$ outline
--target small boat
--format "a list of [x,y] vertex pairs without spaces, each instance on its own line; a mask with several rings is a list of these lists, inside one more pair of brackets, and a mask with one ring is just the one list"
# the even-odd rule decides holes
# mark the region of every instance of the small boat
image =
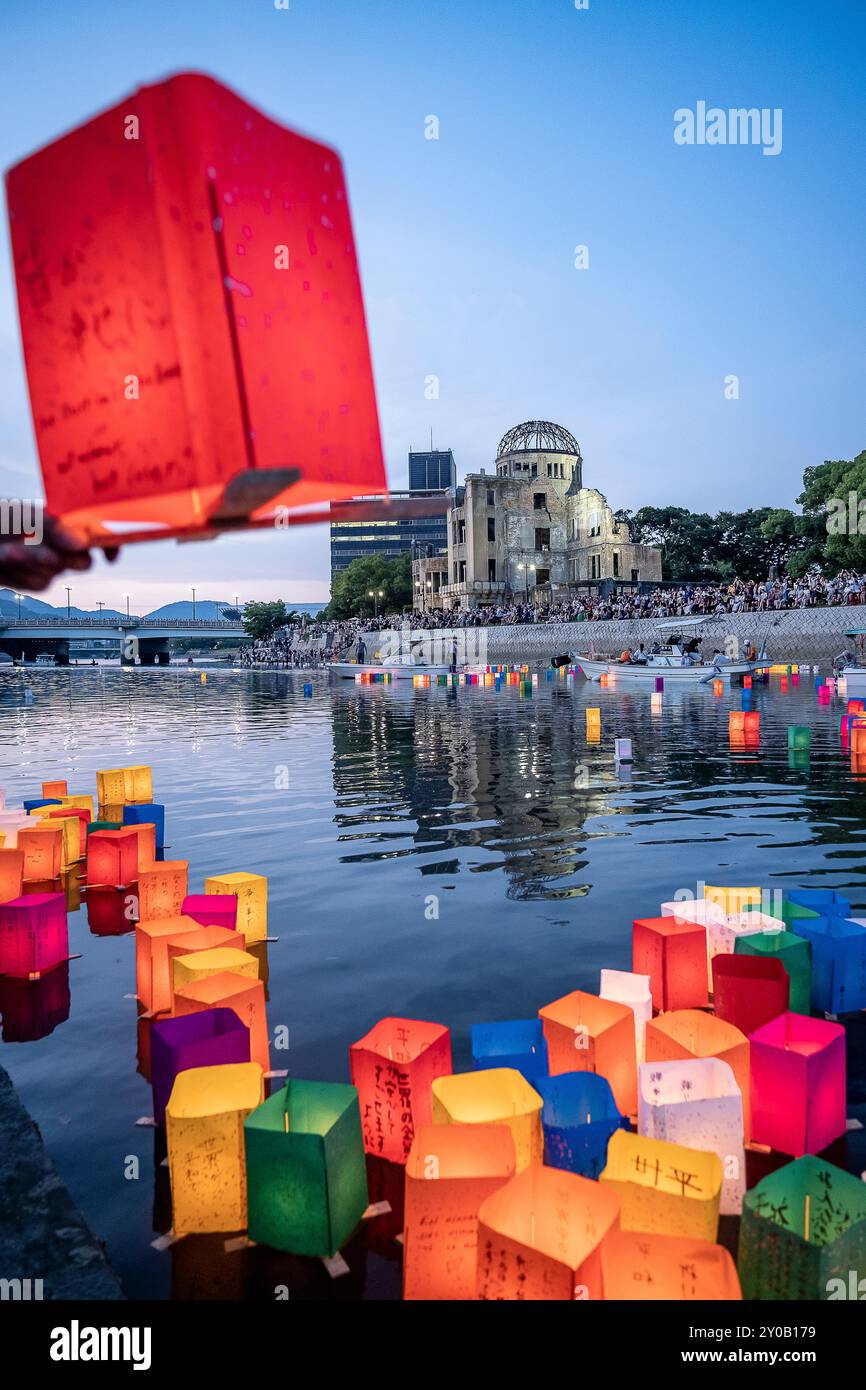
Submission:
[[598,680],[605,674],[617,683],[639,683],[662,676],[666,684],[705,684],[717,679],[728,679],[733,676],[750,674],[767,662],[764,651],[753,661],[731,659],[719,653],[711,662],[702,660],[696,655],[697,638],[693,637],[687,644],[682,634],[685,629],[696,629],[717,620],[712,615],[661,621],[655,625],[659,630],[671,634],[668,639],[659,644],[657,651],[647,652],[644,660],[634,661],[578,655],[573,663],[589,680]]
[[386,657],[380,662],[364,662],[350,661],[326,663],[326,668],[335,678],[352,679],[359,675],[389,675],[392,680],[410,680],[417,675],[427,675],[434,677],[449,674],[451,666],[443,664],[432,664],[425,662],[420,653],[409,650],[399,652]]
[[845,679],[847,695],[855,698],[866,696],[866,627],[846,632],[845,637],[855,640],[855,651],[846,651],[835,658],[833,668],[838,679]]

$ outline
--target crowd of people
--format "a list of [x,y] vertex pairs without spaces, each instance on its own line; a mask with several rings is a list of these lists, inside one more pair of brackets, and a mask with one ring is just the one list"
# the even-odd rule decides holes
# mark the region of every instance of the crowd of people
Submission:
[[304,666],[335,659],[356,646],[365,633],[399,629],[407,623],[429,630],[562,622],[660,618],[769,612],[866,603],[866,575],[845,571],[830,578],[815,573],[794,580],[783,576],[762,581],[736,579],[729,582],[672,586],[643,593],[623,590],[602,597],[595,593],[580,594],[558,602],[509,601],[465,610],[433,609],[411,615],[397,613],[340,620],[311,621],[296,629],[283,629],[273,637],[254,643],[241,654],[243,665]]

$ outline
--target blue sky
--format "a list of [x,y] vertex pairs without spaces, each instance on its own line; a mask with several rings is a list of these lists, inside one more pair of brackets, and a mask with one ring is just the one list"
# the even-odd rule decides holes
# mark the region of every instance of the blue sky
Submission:
[[[500,435],[523,418],[551,418],[571,429],[582,446],[585,482],[601,488],[614,506],[672,503],[701,509],[794,503],[805,466],[866,448],[863,254],[866,7],[858,0],[821,5],[800,0],[590,0],[586,11],[569,0],[290,0],[287,12],[269,0],[77,1],[73,4],[5,0],[6,79],[0,97],[0,154],[5,167],[138,85],[179,69],[208,70],[276,118],[337,145],[346,163],[368,313],[389,479],[404,487],[407,449],[430,441],[453,448],[461,473],[491,464]],[[197,588],[201,597],[324,599],[328,585],[327,527],[201,545],[129,547],[115,568],[75,578],[74,602],[86,606],[131,592],[141,612]],[[33,495],[35,463],[5,230],[0,290],[0,487],[5,495]],[[775,158],[755,146],[677,146],[673,112],[701,101],[720,107],[782,108],[783,148]],[[440,377],[439,400],[425,399],[425,377]],[[576,245],[589,247],[589,269],[574,269]],[[739,400],[725,399],[725,377],[739,376]],[[423,138],[428,115],[439,117],[440,139]]]

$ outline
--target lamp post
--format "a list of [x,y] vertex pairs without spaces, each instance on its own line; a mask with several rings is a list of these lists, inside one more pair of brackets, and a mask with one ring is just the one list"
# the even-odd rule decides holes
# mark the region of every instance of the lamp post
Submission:
[[16,596],[18,608],[18,620],[21,621],[21,609],[22,597],[23,597],[20,593],[16,593],[15,598]]
[[240,612],[240,604],[239,597],[236,593],[233,597],[234,601],[234,607],[236,611]]
[[384,596],[384,591],[380,589],[376,590],[368,590],[368,596],[373,598],[374,602],[374,617],[378,618],[378,599]]
[[131,595],[127,593],[122,596],[125,598],[126,602],[127,619],[131,618],[130,617],[130,603]]
[[196,621],[196,586],[190,586],[192,595],[192,622]]
[[71,621],[71,586],[64,586],[67,594],[67,621]]
[[96,605],[99,610],[99,617],[101,622],[104,606],[105,606],[104,601],[97,601]]

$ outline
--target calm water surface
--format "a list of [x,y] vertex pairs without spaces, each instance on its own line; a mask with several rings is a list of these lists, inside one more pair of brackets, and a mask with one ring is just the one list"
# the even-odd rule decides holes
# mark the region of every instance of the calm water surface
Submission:
[[[651,714],[649,690],[633,693],[544,677],[530,699],[514,688],[421,689],[329,683],[325,676],[210,670],[206,685],[188,668],[128,672],[105,668],[0,673],[0,777],[10,803],[39,794],[42,778],[68,777],[70,791],[94,792],[96,768],[147,762],[154,768],[155,797],[167,805],[167,857],[189,859],[191,893],[213,872],[242,869],[266,875],[270,883],[269,1026],[288,1026],[292,1047],[272,1060],[298,1078],[349,1080],[348,1047],[384,1014],[439,1020],[451,1028],[456,1071],[470,1067],[469,1030],[473,1021],[532,1016],[545,1003],[577,987],[597,992],[601,966],[630,969],[630,922],[698,881],[840,888],[866,917],[866,779],[853,776],[837,734],[843,700],[819,707],[811,676],[783,694],[777,678],[752,696],[762,724],[761,751],[730,752],[727,711],[741,706],[739,690],[716,699],[709,690],[665,693],[663,713]],[[149,1087],[138,1069],[145,1025],[136,1021],[133,939],[83,903],[70,917],[71,950],[81,956],[34,986],[0,982],[1,1054],[65,1179],[132,1297],[274,1297],[274,1284],[288,1284],[292,1297],[398,1298],[401,1169],[371,1163],[371,1200],[391,1199],[395,1215],[368,1223],[344,1251],[352,1274],[332,1283],[319,1264],[257,1249],[226,1256],[221,1238],[188,1238],[160,1254],[149,1243],[171,1223],[162,1138],[134,1121],[152,1111]],[[859,1022],[849,1028],[850,1111],[866,1120],[866,1050]],[[785,729],[792,723],[812,726],[812,753],[804,762],[789,760]],[[584,710],[587,704],[602,706],[602,742],[586,743]],[[841,1160],[854,1172],[866,1167],[866,1145],[853,1133]],[[614,736],[633,738],[635,764],[617,769],[612,753]],[[139,1159],[140,1177],[128,1180],[129,1156]],[[303,697],[304,679],[314,681],[313,699]]]

